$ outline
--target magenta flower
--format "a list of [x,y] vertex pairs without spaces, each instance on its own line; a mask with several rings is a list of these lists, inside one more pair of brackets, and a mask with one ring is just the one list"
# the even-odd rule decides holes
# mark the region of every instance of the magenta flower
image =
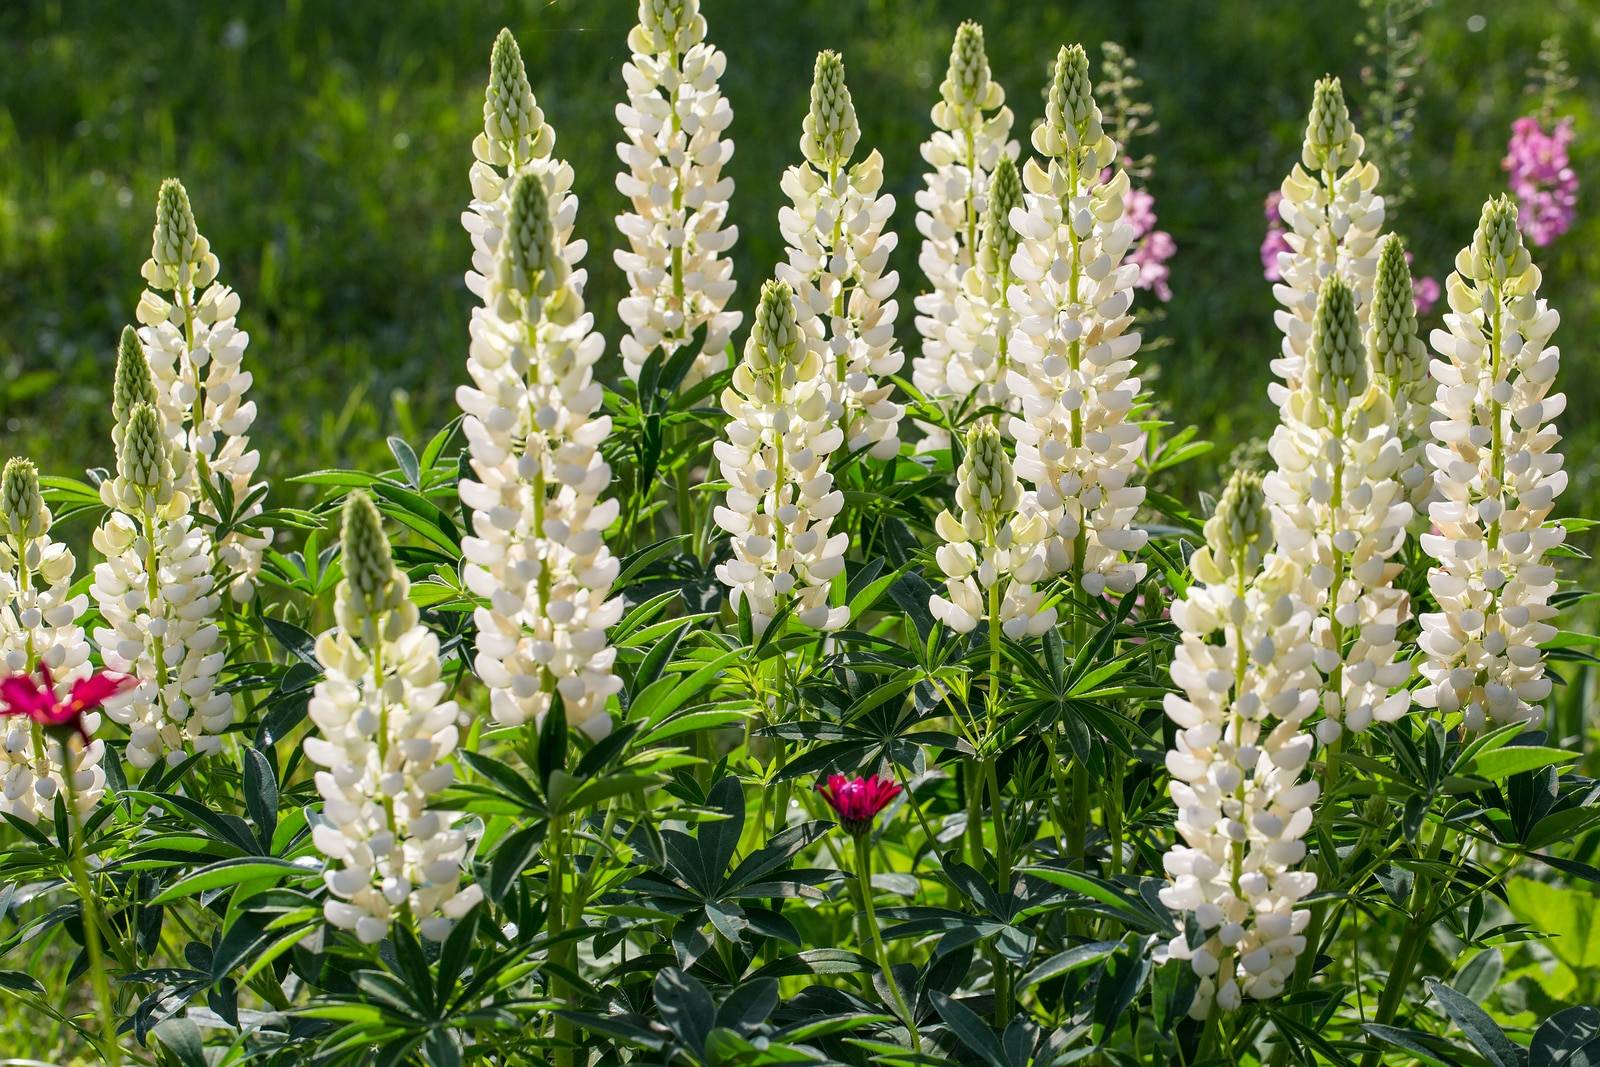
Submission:
[[1135,287],[1153,292],[1161,302],[1170,301],[1172,294],[1168,283],[1170,272],[1167,262],[1176,251],[1176,243],[1168,232],[1155,229],[1157,217],[1154,211],[1155,198],[1147,190],[1130,187],[1124,198],[1124,220],[1135,229],[1135,246],[1127,261],[1139,264],[1140,272]]
[[25,672],[0,680],[0,716],[25,716],[53,734],[77,733],[86,745],[91,739],[83,721],[83,713],[101,708],[106,700],[137,683],[137,678],[103,671],[75,682],[65,700],[58,698],[49,668],[41,662],[39,666],[39,679]]
[[1268,224],[1268,228],[1260,249],[1260,256],[1265,278],[1270,282],[1280,281],[1282,276],[1279,260],[1280,254],[1292,252],[1283,227],[1279,207],[1282,196],[1281,191],[1273,190],[1267,197],[1264,204],[1264,214]]
[[818,791],[839,816],[841,826],[850,834],[860,836],[870,831],[874,819],[902,790],[901,786],[892,780],[873,775],[849,778],[836,774],[817,784]]
[[1425,276],[1413,279],[1414,302],[1418,316],[1425,316],[1431,311],[1438,301],[1441,295],[1441,285],[1435,277]]
[[1536,116],[1524,116],[1514,121],[1511,136],[1502,166],[1508,172],[1511,191],[1519,201],[1519,226],[1535,246],[1546,246],[1569,229],[1575,220],[1578,177],[1570,162],[1568,148],[1575,136],[1572,118],[1561,119],[1550,133],[1545,132]]

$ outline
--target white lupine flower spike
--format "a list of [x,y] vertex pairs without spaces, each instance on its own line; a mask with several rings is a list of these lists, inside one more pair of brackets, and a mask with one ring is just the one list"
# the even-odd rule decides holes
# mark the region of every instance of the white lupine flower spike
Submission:
[[[40,664],[49,668],[59,695],[70,691],[72,684],[92,674],[89,644],[78,621],[87,608],[88,596],[71,594],[76,561],[67,546],[49,537],[53,517],[41,497],[37,470],[29,460],[17,458],[8,461],[0,478],[0,675],[35,674]],[[53,743],[25,716],[0,718],[0,811],[31,823],[52,817],[55,797],[66,789],[64,751],[73,752],[73,783],[80,812],[92,809],[104,791],[104,741],[97,738],[84,749]],[[93,737],[102,715],[97,711],[85,714],[85,729]]]
[[1042,545],[1047,530],[1044,519],[1023,495],[1000,435],[990,422],[982,422],[966,434],[964,457],[958,471],[955,511],[945,510],[936,518],[935,529],[944,541],[935,554],[945,578],[945,595],[930,596],[930,613],[955,632],[971,633],[981,620],[998,627],[1012,640],[1041,635],[1056,623],[1056,609],[1044,606],[1045,594],[1032,588],[1046,574]]
[[1306,566],[1309,587],[1305,595],[1317,616],[1313,629],[1317,667],[1326,681],[1318,738],[1330,744],[1347,728],[1361,733],[1374,721],[1392,722],[1409,710],[1409,664],[1400,654],[1398,628],[1409,619],[1408,594],[1392,585],[1402,566],[1396,558],[1413,512],[1400,477],[1405,450],[1394,429],[1393,400],[1381,381],[1370,373],[1368,355],[1360,334],[1353,291],[1336,273],[1323,284],[1301,380],[1288,395],[1268,449],[1277,466],[1263,484],[1274,511],[1278,549]]
[[726,369],[726,348],[742,314],[726,309],[735,287],[729,255],[738,231],[727,219],[734,181],[721,173],[735,149],[726,133],[733,113],[718,84],[726,65],[726,55],[705,41],[706,25],[697,0],[640,0],[638,23],[629,34],[630,60],[622,67],[629,98],[616,109],[626,140],[616,147],[626,168],[615,183],[632,208],[615,221],[630,247],[614,252],[615,261],[628,277],[629,293],[618,306],[619,316],[629,329],[620,346],[625,372],[636,381],[648,355],[659,350],[664,361],[703,328],[706,333],[685,386]]
[[1046,556],[1051,573],[1067,573],[1090,595],[1128,592],[1143,576],[1144,564],[1131,560],[1148,538],[1132,524],[1146,492],[1133,483],[1145,436],[1130,418],[1140,387],[1133,358],[1142,343],[1130,309],[1139,266],[1124,261],[1135,232],[1122,216],[1128,177],[1120,168],[1103,181],[1101,176],[1117,157],[1117,147],[1104,132],[1090,86],[1087,59],[1081,46],[1062,47],[1056,61],[1045,121],[1033,131],[1033,144],[1043,161],[1030,159],[1024,170],[1027,203],[1010,214],[1021,240],[1012,258],[1010,304],[1017,321],[1008,376],[1009,389],[1020,399],[1020,413],[1009,421],[1010,436],[1016,441],[1017,473],[1033,489],[1050,529]]
[[[142,274],[149,286],[138,303],[139,336],[157,392],[156,406],[178,451],[173,456],[176,485],[203,514],[214,519],[222,517],[201,486],[202,479],[216,492],[225,485],[237,507],[265,484],[256,478],[261,455],[250,446],[248,432],[258,414],[254,401],[245,398],[254,376],[242,367],[249,336],[236,325],[241,300],[232,289],[215,281],[219,262],[198,230],[186,192],[177,179],[167,179],[159,191],[151,258],[145,262]],[[213,545],[216,565],[233,601],[245,602],[253,595],[263,553],[270,543],[271,530],[255,534],[233,529]],[[247,520],[263,512],[258,499],[242,512]]]
[[1568,484],[1554,420],[1564,411],[1567,397],[1553,389],[1560,361],[1559,349],[1550,343],[1560,315],[1538,296],[1541,276],[1524,246],[1514,202],[1505,196],[1485,204],[1473,242],[1459,253],[1447,286],[1449,311],[1430,339],[1437,356],[1429,368],[1437,387],[1432,439],[1426,450],[1438,497],[1429,510],[1436,531],[1422,536],[1422,548],[1437,561],[1427,577],[1440,611],[1421,614],[1424,685],[1416,691],[1419,705],[1462,715],[1467,729],[1478,730],[1487,724],[1537,720],[1552,687],[1541,646],[1556,635],[1550,598],[1556,590],[1556,570],[1547,555],[1566,539],[1562,524],[1548,519],[1555,500]]
[[318,767],[314,780],[324,803],[322,819],[313,825],[313,843],[330,862],[323,875],[330,894],[324,905],[326,920],[370,945],[383,939],[398,917],[416,923],[423,936],[438,942],[482,897],[478,885],[460,886],[468,842],[452,811],[428,806],[431,799],[454,781],[453,755],[458,743],[457,706],[445,697],[437,637],[419,621],[418,609],[408,598],[409,580],[395,569],[377,510],[364,494],[352,493],[342,513],[343,579],[336,590],[336,626],[319,636],[314,650],[326,673],[315,689],[307,711],[317,731],[303,742],[308,759]]
[[888,258],[898,243],[895,233],[885,231],[894,211],[894,196],[880,193],[883,182],[882,158],[876,150],[852,165],[860,132],[851,95],[845,83],[843,60],[831,50],[818,54],[801,144],[804,161],[786,170],[780,183],[793,204],[780,210],[778,223],[787,248],[787,262],[777,268],[778,279],[788,284],[797,298],[802,332],[822,337],[829,417],[843,430],[848,452],[868,449],[871,457],[884,460],[897,454],[903,405],[893,402],[891,376],[899,371],[905,359],[894,338],[898,273],[887,270]]
[[486,602],[477,609],[477,672],[488,687],[494,719],[508,727],[541,720],[559,691],[568,721],[594,738],[610,731],[609,699],[622,688],[605,633],[621,616],[622,601],[609,595],[620,566],[605,544],[604,533],[618,515],[617,500],[604,498],[612,473],[599,451],[612,426],[601,410],[603,391],[593,372],[605,346],[583,304],[585,243],[570,239],[577,208],[570,165],[549,156],[555,139],[533,99],[514,39],[504,30],[494,45],[484,133],[474,143],[473,201],[464,218],[475,252],[467,286],[483,301],[472,313],[468,369],[472,382],[457,389],[474,477],[461,481],[461,498],[472,513],[473,536],[463,538],[464,582]]
[[1429,376],[1427,350],[1419,336],[1412,275],[1401,239],[1391,234],[1380,243],[1366,342],[1372,369],[1388,394],[1392,410],[1392,426],[1400,442],[1401,454],[1397,475],[1413,508],[1412,526],[1425,525],[1433,494],[1433,473],[1427,466],[1424,450],[1430,434],[1434,385]]
[[95,567],[91,592],[104,622],[92,634],[107,669],[139,679],[128,699],[106,709],[107,716],[130,730],[124,757],[136,768],[150,767],[163,758],[174,765],[191,754],[215,754],[235,716],[231,698],[216,685],[227,654],[215,618],[222,602],[212,570],[212,540],[191,512],[191,498],[178,487],[173,458],[183,456],[155,403],[155,383],[138,345],[124,345],[119,352],[113,407],[124,415],[115,434],[118,475],[101,483],[100,496],[110,512],[92,538],[105,560]]
[[1235,475],[1205,530],[1205,544],[1190,557],[1194,583],[1170,611],[1182,638],[1170,668],[1178,692],[1165,697],[1166,713],[1179,729],[1166,759],[1179,839],[1163,859],[1170,884],[1159,892],[1166,906],[1191,916],[1199,932],[1193,943],[1185,931],[1167,943],[1165,956],[1188,961],[1200,983],[1188,1012],[1195,1018],[1238,1008],[1244,997],[1270,998],[1283,992],[1306,945],[1310,911],[1295,906],[1316,888],[1316,875],[1296,869],[1307,853],[1303,837],[1312,824],[1318,783],[1299,780],[1314,746],[1301,724],[1317,710],[1319,683],[1310,636],[1314,612],[1296,595],[1304,580],[1292,555],[1273,551],[1271,518],[1260,481],[1242,472]]
[[1364,142],[1351,123],[1339,78],[1325,77],[1316,84],[1300,161],[1283,181],[1278,208],[1290,250],[1279,254],[1280,281],[1274,285],[1273,294],[1282,306],[1274,318],[1284,335],[1281,356],[1270,364],[1279,381],[1269,385],[1269,396],[1279,407],[1301,377],[1319,295],[1327,277],[1337,274],[1353,291],[1360,321],[1366,323],[1376,265],[1375,246],[1384,222],[1384,199],[1376,191],[1379,175],[1374,163],[1363,160]]
[[830,533],[831,522],[843,508],[843,495],[834,485],[828,462],[843,445],[843,432],[832,416],[831,393],[819,321],[801,318],[794,293],[786,283],[765,283],[743,356],[720,400],[729,417],[726,440],[716,442],[714,452],[729,487],[724,505],[714,509],[714,521],[729,534],[733,557],[718,566],[717,576],[729,589],[734,608],[746,603],[757,632],[763,632],[783,606],[792,602],[799,622],[821,630],[837,629],[848,620],[848,608],[828,605],[831,582],[843,570],[848,538],[844,532]]
[[[913,384],[927,397],[963,398],[971,392],[967,337],[949,335],[956,329],[964,277],[976,265],[986,217],[991,177],[1002,162],[1016,160],[1019,144],[1010,136],[1013,118],[1000,85],[992,80],[981,26],[970,20],[958,26],[940,96],[931,113],[935,131],[921,147],[922,157],[931,169],[923,175],[925,188],[916,194],[916,227],[922,239],[918,263],[931,289],[915,297],[916,327],[922,339],[921,354],[913,362]],[[928,426],[920,449],[948,447],[944,434]]]

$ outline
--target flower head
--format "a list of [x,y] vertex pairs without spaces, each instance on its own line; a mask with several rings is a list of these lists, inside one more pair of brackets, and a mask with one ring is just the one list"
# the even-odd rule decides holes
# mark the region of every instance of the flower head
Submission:
[[818,792],[839,816],[841,826],[850,834],[860,836],[869,832],[875,819],[902,791],[902,787],[894,781],[873,775],[847,778],[836,773],[817,785]]
[[40,491],[37,469],[29,459],[17,457],[8,461],[0,478],[0,533],[9,533],[20,541],[42,536],[49,528],[50,516],[44,504]]
[[103,671],[74,682],[66,699],[58,698],[49,666],[40,662],[37,676],[23,673],[0,680],[0,716],[25,716],[47,731],[62,737],[75,732],[87,746],[91,739],[83,720],[84,713],[98,709],[113,696],[136,685],[138,680],[129,676]]
[[1315,86],[1312,106],[1309,114],[1301,160],[1307,168],[1316,171],[1353,165],[1362,153],[1363,141],[1352,125],[1340,80],[1330,76],[1319,80]]
[[1537,116],[1519,117],[1513,124],[1513,131],[1502,166],[1508,173],[1510,186],[1520,205],[1519,220],[1522,230],[1537,247],[1547,245],[1569,229],[1575,219],[1579,178],[1569,159],[1568,148],[1575,136],[1572,118],[1561,119],[1548,134]]
[[851,95],[845,81],[843,58],[835,51],[827,50],[818,54],[814,68],[814,79],[810,96],[810,109],[804,121],[801,148],[806,159],[821,170],[828,171],[847,163],[860,137],[860,131]]

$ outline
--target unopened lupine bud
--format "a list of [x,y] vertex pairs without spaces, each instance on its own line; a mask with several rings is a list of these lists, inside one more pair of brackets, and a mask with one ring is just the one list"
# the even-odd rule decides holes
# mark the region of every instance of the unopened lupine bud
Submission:
[[1531,264],[1531,258],[1524,245],[1518,223],[1518,209],[1515,202],[1507,194],[1485,202],[1472,245],[1472,274],[1477,280],[1498,283],[1523,275]]
[[850,92],[846,84],[843,60],[837,52],[826,50],[818,54],[815,62],[809,112],[804,121],[801,148],[806,159],[819,169],[830,171],[848,162],[860,137],[859,125]]
[[508,28],[503,28],[497,36],[492,49],[490,79],[486,92],[484,108],[485,131],[491,139],[506,143],[514,143],[534,135],[542,124],[542,115],[536,105],[519,47],[514,36]]
[[1012,210],[1023,205],[1023,189],[1015,162],[1004,156],[997,164],[991,179],[980,244],[980,253],[983,269],[992,276],[998,277],[1004,269],[1008,269],[1020,237],[1010,219]]
[[641,0],[638,6],[638,23],[648,36],[650,51],[665,51],[672,48],[681,30],[698,15],[698,0]]
[[1417,331],[1417,320],[1412,276],[1403,245],[1398,236],[1390,235],[1381,242],[1367,340],[1373,368],[1397,387],[1415,384],[1425,377],[1427,370],[1427,353]]
[[42,536],[49,528],[49,514],[44,504],[40,490],[37,469],[29,459],[16,457],[8,461],[0,478],[0,519],[4,520],[5,530],[20,541]]
[[1321,400],[1331,408],[1342,409],[1367,389],[1368,371],[1353,292],[1336,274],[1327,279],[1322,288],[1313,325],[1313,332],[1308,354],[1307,383]]
[[344,573],[354,611],[359,615],[370,617],[397,607],[403,593],[399,597],[389,542],[383,530],[381,517],[369,496],[358,491],[350,493],[343,510],[342,539]]
[[113,419],[117,428],[123,426],[134,407],[141,403],[158,406],[158,396],[146,356],[135,329],[129,326],[124,328],[120,339],[114,375],[113,394]]
[[118,474],[132,485],[147,491],[154,491],[170,483],[173,473],[169,451],[160,414],[152,404],[139,401],[129,412],[118,451]]
[[1271,518],[1260,474],[1240,470],[1233,474],[1212,517],[1205,525],[1206,540],[1213,550],[1218,568],[1226,577],[1248,582],[1259,572],[1266,553],[1273,545]]
[[1059,138],[1071,149],[1098,141],[1101,135],[1099,114],[1094,101],[1087,57],[1082,45],[1074,44],[1060,48],[1055,65],[1047,105],[1047,122]]
[[759,306],[747,343],[747,358],[753,370],[768,372],[791,362],[800,351],[792,291],[786,283],[772,280],[763,284]]
[[152,259],[161,267],[174,271],[194,262],[198,231],[188,196],[181,182],[176,177],[164,180],[158,193],[156,222],[153,233]]
[[965,114],[971,114],[984,105],[989,92],[991,78],[989,62],[985,50],[983,28],[977,22],[969,20],[959,25],[953,44],[946,76],[940,87],[941,95],[948,105]]
[[1354,129],[1339,79],[1329,76],[1316,82],[1312,106],[1309,114],[1302,154],[1303,163],[1308,169],[1319,170],[1352,165],[1360,155],[1362,144]]
[[518,293],[525,299],[548,295],[560,280],[556,268],[561,262],[557,256],[548,195],[541,178],[534,173],[517,178],[513,187],[502,250],[500,283],[503,288]]
[[1016,510],[1020,497],[1020,491],[1010,458],[1007,454],[999,432],[991,422],[985,421],[975,426],[966,437],[966,452],[958,474],[959,481],[958,502],[963,510],[972,509],[980,514],[984,522],[992,526],[1003,520]]

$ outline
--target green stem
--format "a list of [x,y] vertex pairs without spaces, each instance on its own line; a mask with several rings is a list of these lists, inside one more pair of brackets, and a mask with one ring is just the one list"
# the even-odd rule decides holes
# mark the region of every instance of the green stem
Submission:
[[122,1062],[120,1045],[118,1041],[113,999],[107,977],[100,934],[101,918],[99,914],[97,898],[90,883],[82,853],[83,835],[74,780],[77,761],[72,758],[70,740],[62,739],[63,766],[62,778],[67,795],[67,815],[70,826],[70,840],[67,858],[82,911],[85,950],[88,958],[88,969],[97,1004],[103,1055],[109,1055],[109,1062],[115,1067]]
[[[566,848],[561,816],[551,818],[548,842],[551,846],[548,862],[547,909],[547,961],[554,963],[562,962],[563,953],[557,941],[565,932],[563,899]],[[573,1067],[573,1037],[571,1023],[559,1015],[554,1015],[554,1060],[558,1067]],[[564,1006],[567,993],[565,981],[553,969],[547,980],[551,998]]]
[[[1430,926],[1429,918],[1436,902],[1428,873],[1425,867],[1417,873],[1410,900],[1409,916],[1374,1019],[1378,1025],[1389,1025],[1394,1019],[1411,978],[1411,973],[1423,949]],[[1445,819],[1442,814],[1431,835],[1425,855],[1430,862],[1438,858],[1447,830]],[[1376,1067],[1382,1055],[1375,1049],[1368,1052],[1362,1061],[1362,1067]]]
[[915,1021],[915,1017],[909,1008],[892,970],[884,947],[875,913],[871,880],[871,851],[867,833],[854,835],[857,880],[862,904],[862,910],[871,938],[876,960],[883,974],[898,1014],[908,1029],[914,1054],[921,1056],[921,1044]]

